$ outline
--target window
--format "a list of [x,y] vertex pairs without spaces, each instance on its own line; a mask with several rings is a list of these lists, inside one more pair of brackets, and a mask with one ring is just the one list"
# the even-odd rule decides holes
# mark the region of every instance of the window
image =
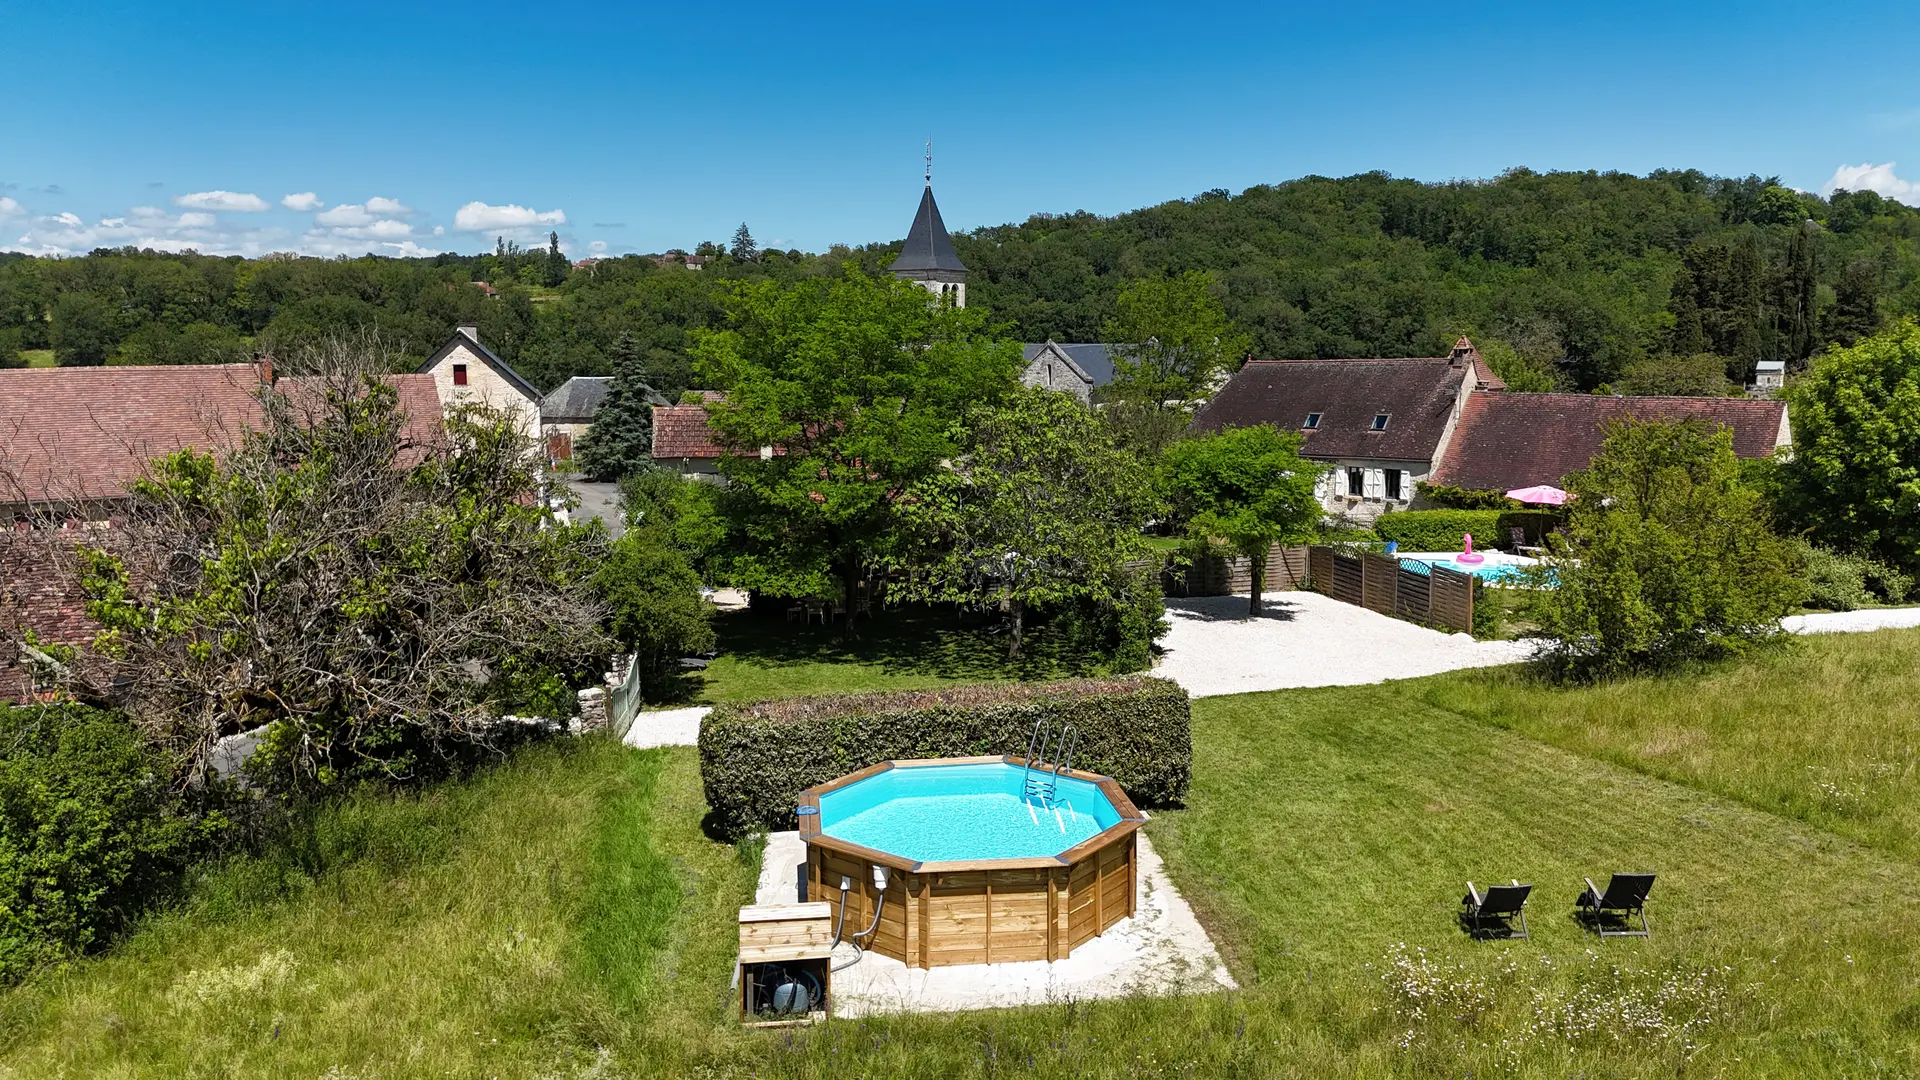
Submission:
[[1398,500],[1402,498],[1402,471],[1397,469],[1387,469],[1384,473],[1384,481],[1385,495],[1387,499]]
[[1379,432],[1386,430],[1390,416],[1389,413],[1382,412],[1374,415],[1372,421],[1370,431]]
[[1365,491],[1365,469],[1350,466],[1347,470],[1347,495],[1355,497],[1364,497]]
[[468,373],[466,364],[455,364],[453,367],[453,383],[457,386],[464,386],[468,385]]
[[1306,417],[1302,425],[1302,428],[1309,431],[1317,429],[1320,423],[1323,414],[1319,412],[1310,412]]

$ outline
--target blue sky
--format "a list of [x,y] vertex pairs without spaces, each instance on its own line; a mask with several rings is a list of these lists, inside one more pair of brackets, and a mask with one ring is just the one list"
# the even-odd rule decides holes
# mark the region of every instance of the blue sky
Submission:
[[571,253],[656,251],[726,237],[744,219],[763,243],[812,250],[903,236],[919,193],[923,140],[934,138],[936,191],[952,228],[1022,220],[1034,212],[1116,212],[1216,188],[1379,169],[1425,180],[1492,176],[1509,167],[1774,173],[1801,189],[1825,190],[1844,166],[1849,184],[1920,203],[1920,116],[1920,5],[1861,2],[1824,14],[1816,5],[1282,4],[729,3],[182,5],[0,1],[0,247],[53,252],[127,243],[241,252],[480,251],[502,233],[530,244],[557,230]]

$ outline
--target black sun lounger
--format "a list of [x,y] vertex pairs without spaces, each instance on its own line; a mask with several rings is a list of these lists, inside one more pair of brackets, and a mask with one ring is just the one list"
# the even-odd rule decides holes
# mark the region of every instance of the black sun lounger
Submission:
[[[1577,900],[1577,915],[1601,936],[1650,936],[1643,908],[1655,878],[1652,873],[1614,873],[1604,893],[1589,879],[1584,879],[1585,890]],[[1637,916],[1641,924],[1640,930],[1632,929],[1630,919]]]
[[[1523,908],[1532,886],[1514,881],[1511,885],[1491,885],[1483,894],[1469,881],[1466,896],[1462,899],[1461,923],[1470,935],[1477,938],[1499,937],[1529,939]],[[1513,928],[1513,920],[1518,920],[1518,931]]]

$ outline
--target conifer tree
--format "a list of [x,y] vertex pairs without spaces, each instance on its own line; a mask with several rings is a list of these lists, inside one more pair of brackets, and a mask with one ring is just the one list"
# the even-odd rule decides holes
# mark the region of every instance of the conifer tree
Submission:
[[734,260],[741,262],[751,262],[757,260],[759,253],[757,243],[752,236],[746,223],[742,222],[734,235],[729,253]]
[[612,382],[587,434],[576,449],[576,462],[591,481],[612,481],[651,465],[652,406],[655,393],[646,380],[647,375],[638,343],[630,333],[623,333],[610,353],[613,369]]
[[548,251],[543,269],[542,281],[546,287],[556,287],[563,283],[570,268],[570,264],[559,248],[557,232],[550,232]]

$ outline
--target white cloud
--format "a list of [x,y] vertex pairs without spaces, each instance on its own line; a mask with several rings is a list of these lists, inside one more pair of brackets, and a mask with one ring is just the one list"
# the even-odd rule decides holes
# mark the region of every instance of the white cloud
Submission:
[[246,193],[238,193],[222,190],[205,191],[176,197],[173,201],[176,206],[192,209],[214,211],[258,212],[269,210],[269,205],[257,195]]
[[1836,190],[1843,189],[1850,191],[1872,191],[1882,196],[1910,205],[1920,205],[1920,184],[1902,180],[1894,174],[1895,163],[1891,161],[1880,165],[1865,163],[1857,166],[1843,165],[1838,168],[1823,188],[1823,194],[1829,195]]
[[319,210],[324,204],[314,192],[305,192],[285,195],[280,201],[281,205],[297,212],[313,212]]
[[24,213],[23,207],[15,200],[10,197],[0,196],[0,218],[15,216]]
[[320,213],[315,218],[316,224],[328,227],[351,226],[362,226],[372,223],[376,218],[366,207],[358,204],[343,204]]
[[454,228],[466,231],[510,230],[565,224],[567,219],[563,211],[558,209],[542,212],[512,204],[497,206],[474,200],[462,206],[455,213]]
[[0,243],[0,247],[46,256],[77,255],[98,247],[130,246],[168,252],[195,250],[208,254],[256,256],[283,248],[287,234],[281,229],[224,228],[214,213],[193,210],[175,216],[153,207],[134,207],[124,216],[106,217],[90,225],[72,212],[32,219],[26,232],[11,244]]
[[596,255],[603,254],[608,248],[607,242],[600,240],[594,240],[589,245],[590,250]]
[[367,211],[371,213],[391,217],[405,217],[413,215],[412,209],[402,204],[397,200],[375,196],[368,199],[364,205]]

